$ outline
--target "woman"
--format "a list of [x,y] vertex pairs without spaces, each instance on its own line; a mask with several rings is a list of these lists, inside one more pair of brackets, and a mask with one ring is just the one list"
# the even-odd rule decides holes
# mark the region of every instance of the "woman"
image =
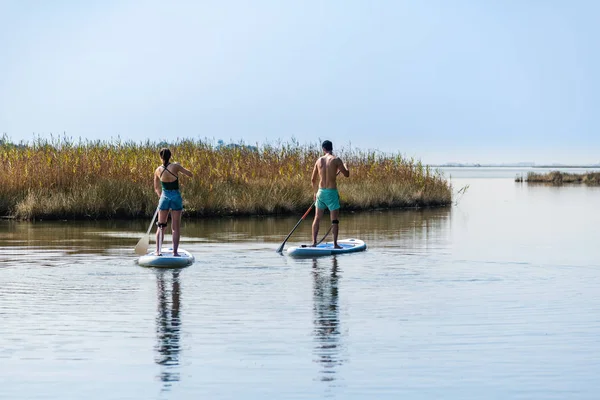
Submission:
[[163,164],[156,169],[154,175],[154,189],[159,197],[158,218],[156,236],[157,248],[156,255],[160,255],[159,243],[162,243],[164,236],[164,229],[167,225],[168,214],[171,209],[171,218],[173,249],[173,256],[180,256],[177,252],[180,238],[180,231],[181,215],[183,207],[181,195],[179,189],[178,173],[182,173],[192,178],[192,173],[178,163],[170,163],[171,152],[167,147],[160,150],[159,154]]

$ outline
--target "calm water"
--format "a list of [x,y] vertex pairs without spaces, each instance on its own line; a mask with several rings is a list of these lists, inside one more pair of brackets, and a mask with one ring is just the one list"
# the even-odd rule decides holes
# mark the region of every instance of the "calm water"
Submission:
[[[514,169],[450,170],[455,190],[470,185],[454,207],[441,210],[377,212],[341,214],[341,237],[360,237],[370,246],[365,253],[296,261],[273,252],[300,217],[205,220],[184,220],[182,247],[197,255],[197,263],[180,271],[137,267],[132,249],[150,222],[52,222],[32,223],[0,222],[0,381],[0,399],[321,399],[597,399],[600,392],[600,261],[600,189],[582,186],[554,187],[513,183]],[[287,246],[308,241],[310,222],[303,222]]]

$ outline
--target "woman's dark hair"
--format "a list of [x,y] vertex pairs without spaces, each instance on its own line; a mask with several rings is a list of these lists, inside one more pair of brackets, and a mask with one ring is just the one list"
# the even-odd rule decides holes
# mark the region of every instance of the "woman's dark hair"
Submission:
[[171,151],[167,148],[162,148],[159,152],[160,157],[163,161],[165,168],[168,164],[171,156]]

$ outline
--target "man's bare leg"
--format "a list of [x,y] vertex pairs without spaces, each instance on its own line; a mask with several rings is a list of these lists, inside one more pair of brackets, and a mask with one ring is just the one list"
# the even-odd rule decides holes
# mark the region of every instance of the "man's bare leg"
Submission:
[[324,213],[325,210],[323,209],[316,208],[315,216],[312,227],[312,231],[313,241],[312,245],[313,247],[317,245],[317,239],[320,223],[321,218],[323,217]]
[[338,245],[337,241],[338,237],[339,225],[338,226],[339,208],[338,210],[334,210],[330,212],[330,216],[332,223],[332,229],[334,248],[339,249],[343,248],[342,247]]

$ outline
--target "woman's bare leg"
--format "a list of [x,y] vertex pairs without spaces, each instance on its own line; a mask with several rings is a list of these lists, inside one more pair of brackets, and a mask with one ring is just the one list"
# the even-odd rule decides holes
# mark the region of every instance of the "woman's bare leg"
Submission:
[[182,210],[177,211],[171,211],[171,224],[172,230],[173,252],[174,257],[179,255],[177,252],[179,244],[180,238],[180,230]]
[[[164,240],[164,230],[161,226],[157,226],[156,235],[156,255],[160,255],[160,245]],[[165,224],[166,226],[168,215],[168,210],[159,210],[158,217],[158,224]]]

